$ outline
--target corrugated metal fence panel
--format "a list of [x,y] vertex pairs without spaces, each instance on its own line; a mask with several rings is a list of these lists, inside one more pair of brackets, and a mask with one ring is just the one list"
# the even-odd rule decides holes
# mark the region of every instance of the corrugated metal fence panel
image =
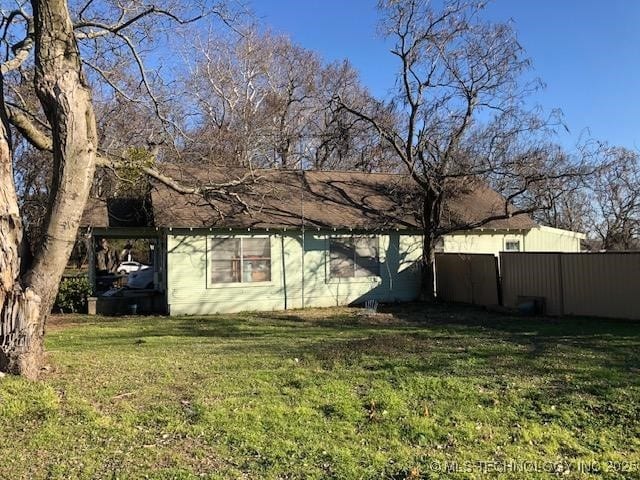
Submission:
[[564,299],[564,313],[574,315],[596,316],[617,318],[640,319],[640,253],[627,253],[568,254],[562,256],[562,272]]
[[541,297],[545,298],[546,314],[559,315],[563,313],[563,301],[561,275],[560,253],[530,253],[500,252],[500,267],[502,282],[503,305],[509,307],[516,308],[522,297]]
[[522,297],[541,297],[545,299],[547,313],[555,315],[563,314],[619,318],[640,319],[640,253],[634,252],[625,253],[597,253],[591,254],[569,253],[500,253],[502,282],[503,304],[508,307],[516,307]]
[[488,255],[473,255],[471,259],[472,263],[471,275],[472,277],[473,303],[479,305],[490,306],[499,304],[499,291],[498,274],[497,257],[492,254]]
[[459,254],[436,254],[436,290],[438,297],[445,301],[467,303],[472,303],[471,275],[470,274],[470,262],[467,255]]
[[496,257],[491,254],[436,254],[436,289],[438,297],[446,301],[465,303],[472,303],[478,305],[495,305],[499,304]]

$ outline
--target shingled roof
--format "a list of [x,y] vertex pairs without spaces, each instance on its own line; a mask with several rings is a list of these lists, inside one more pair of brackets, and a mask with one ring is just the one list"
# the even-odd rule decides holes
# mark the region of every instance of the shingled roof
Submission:
[[[204,199],[202,195],[178,193],[160,181],[152,181],[150,198],[136,207],[126,208],[126,200],[91,198],[84,213],[82,225],[86,227],[145,226],[184,228],[301,228],[304,223],[305,227],[366,229],[370,230],[395,228],[411,230],[420,229],[416,186],[407,175],[353,172],[278,170],[254,170],[250,180],[229,188],[233,194],[210,192]],[[462,228],[504,211],[504,198],[480,182],[471,182],[447,200],[443,209],[443,219],[446,226]],[[249,170],[188,166],[174,167],[165,165],[164,172],[184,185],[207,185],[220,184],[247,177]],[[481,227],[496,229],[529,229],[536,225],[528,215],[515,215],[509,218],[491,221]]]

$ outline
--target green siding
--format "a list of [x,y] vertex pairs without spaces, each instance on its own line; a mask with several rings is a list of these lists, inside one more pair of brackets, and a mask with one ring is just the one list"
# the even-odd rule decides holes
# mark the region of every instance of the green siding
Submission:
[[223,313],[243,311],[265,311],[307,307],[317,307],[343,305],[363,302],[370,299],[381,301],[408,301],[416,299],[419,294],[420,274],[415,262],[420,258],[421,240],[419,236],[396,233],[380,236],[380,253],[381,273],[379,277],[351,279],[332,279],[328,277],[328,241],[330,234],[320,233],[306,233],[304,241],[304,268],[305,274],[303,279],[302,237],[299,232],[271,234],[271,282],[264,284],[241,284],[207,285],[207,237],[215,233],[197,232],[169,233],[167,240],[167,262],[168,266],[167,291],[169,313],[173,315]]

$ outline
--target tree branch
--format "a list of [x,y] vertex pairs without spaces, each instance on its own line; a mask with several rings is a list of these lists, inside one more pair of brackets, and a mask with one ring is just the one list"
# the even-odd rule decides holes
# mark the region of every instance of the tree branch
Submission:
[[7,29],[9,25],[16,16],[19,16],[23,18],[27,24],[25,38],[21,41],[13,45],[11,49],[13,51],[14,57],[6,61],[0,65],[0,74],[4,74],[17,69],[26,61],[34,45],[34,25],[33,18],[27,14],[22,10],[16,10],[7,16]]
[[52,152],[53,150],[53,141],[47,134],[43,132],[29,119],[27,115],[14,106],[7,105],[7,113],[9,122],[21,133],[26,140],[38,150]]
[[153,14],[165,16],[179,24],[184,25],[195,22],[201,19],[208,14],[202,13],[189,19],[183,19],[168,10],[162,9],[152,5],[145,10],[120,23],[110,25],[99,22],[86,20],[74,23],[74,30],[81,30],[85,28],[91,27],[99,29],[98,32],[94,30],[86,33],[82,32],[75,33],[78,39],[92,39],[109,34],[116,34],[130,26],[143,18]]

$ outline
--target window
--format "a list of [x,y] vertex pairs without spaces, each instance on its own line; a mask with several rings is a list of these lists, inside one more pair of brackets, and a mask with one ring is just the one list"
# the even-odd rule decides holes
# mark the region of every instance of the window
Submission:
[[351,237],[335,237],[330,239],[329,249],[330,263],[329,273],[331,278],[345,278],[362,277],[379,276],[379,270],[378,238],[366,236],[353,236]]
[[209,245],[210,259],[210,282],[214,284],[221,283],[246,283],[265,282],[271,280],[271,263],[270,238],[253,238],[212,238]]
[[520,241],[518,240],[509,240],[505,241],[505,251],[511,251],[516,252],[520,251]]

